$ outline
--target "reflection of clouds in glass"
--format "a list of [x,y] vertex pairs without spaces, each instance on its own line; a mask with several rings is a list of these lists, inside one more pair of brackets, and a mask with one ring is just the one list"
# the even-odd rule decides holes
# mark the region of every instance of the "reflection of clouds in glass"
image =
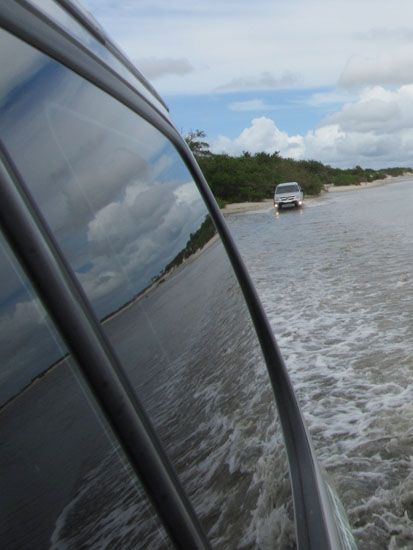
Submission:
[[157,130],[126,107],[75,74],[27,46],[35,63],[42,65],[42,69],[31,74],[25,94],[10,94],[10,102],[1,114],[0,126],[5,143],[55,235],[99,315],[106,315],[126,302],[150,284],[186,246],[191,234],[197,232],[206,216],[206,208],[186,167],[171,143]]
[[[94,257],[94,263],[91,271],[79,275],[82,282],[87,288],[90,297],[101,297],[126,283],[126,279],[134,281],[135,291],[141,290],[164,269],[166,264],[184,247],[191,232],[198,229],[205,216],[205,207],[193,182],[187,182],[176,187],[164,185],[142,186],[137,183],[128,187],[120,201],[108,204],[98,212],[88,226],[87,235]],[[109,250],[117,254],[117,263],[122,266],[123,276],[118,272],[113,270],[114,259]]]
[[[205,208],[195,185],[187,180],[189,172],[182,170],[182,162],[170,144],[145,122],[139,119],[131,137],[61,108],[49,109],[49,121],[54,137],[70,171],[70,179],[62,191],[71,207],[67,210],[68,218],[57,222],[58,229],[78,235],[82,241],[86,237],[90,268],[78,275],[90,298],[101,300],[120,289],[118,299],[125,299],[127,282],[131,288],[128,292],[129,296],[138,292],[163,270],[167,262],[185,245],[190,232],[197,229],[205,214]],[[80,243],[71,255],[76,266],[82,266],[84,259],[79,261]],[[110,296],[107,305],[109,309],[115,305],[116,297]],[[139,132],[144,132],[145,146],[141,146],[142,138],[138,141]],[[91,143],[99,144],[96,151]],[[66,133],[61,135],[60,126]],[[184,176],[187,182],[180,182]],[[68,126],[72,133],[68,136]],[[75,141],[73,135],[80,136]]]
[[13,303],[13,296],[4,296],[4,301],[10,303],[6,308],[3,302],[0,306],[0,405],[15,394],[24,386],[50,366],[63,352],[56,347],[56,335],[51,330],[46,312],[38,299],[34,297],[26,300]]
[[[145,140],[139,139],[146,123],[137,117],[119,116],[119,112],[108,107],[108,98],[103,94],[98,94],[51,61],[45,61],[40,72],[35,73],[31,81],[27,83],[29,93],[11,96],[10,102],[2,112],[1,126],[7,138],[7,145],[13,155],[20,158],[20,170],[36,188],[36,198],[47,209],[49,222],[57,232],[66,232],[87,224],[93,215],[92,209],[99,209],[116,198],[139,174],[141,178],[150,181],[153,176],[152,169],[156,168],[160,172],[165,171],[170,163],[169,157],[159,158],[159,164],[148,168],[148,160],[160,154],[165,145],[165,139],[158,133],[153,132],[145,134]],[[40,53],[33,51],[33,60],[42,65],[37,58]],[[101,119],[104,111],[106,126],[95,121]],[[25,157],[18,154],[26,143]],[[60,105],[61,101],[67,101],[67,106]],[[56,194],[56,186],[61,192]],[[47,165],[44,161],[46,151]]]
[[[57,146],[62,165],[60,171],[64,177],[62,190],[70,207],[64,219],[55,220],[58,227],[67,230],[88,224],[95,211],[101,209],[109,203],[117,200],[120,194],[139,176],[140,180],[150,182],[151,176],[147,162],[142,156],[142,148],[137,149],[138,153],[131,150],[131,139],[119,134],[112,128],[103,127],[94,121],[62,108],[54,106],[47,110],[49,126],[55,146]],[[50,187],[57,181],[52,177],[47,179]]]
[[89,273],[78,273],[78,277],[87,295],[92,299],[100,299],[114,292],[127,283],[124,276],[121,272],[112,270],[104,270],[105,266],[100,267],[101,263],[98,262]]
[[176,196],[178,203],[182,203],[193,204],[199,200],[199,192],[193,182],[189,182],[181,185],[176,189],[174,191],[174,195]]
[[[17,340],[24,341],[27,337],[32,332],[35,325],[41,325],[44,323],[46,316],[44,309],[41,307],[38,299],[34,299],[29,301],[20,302],[16,304],[8,311],[0,314],[0,341],[2,350],[7,347],[11,340]],[[13,334],[13,338],[10,338],[10,334]]]
[[[139,193],[137,188],[128,190],[119,202],[109,204],[96,213],[94,219],[89,223],[87,233],[89,242],[100,249],[107,246],[106,239],[110,239],[112,245],[118,248],[123,248],[128,242],[154,230],[166,214],[172,202],[173,195],[168,189],[158,186]],[[164,199],[170,194],[169,201]]]

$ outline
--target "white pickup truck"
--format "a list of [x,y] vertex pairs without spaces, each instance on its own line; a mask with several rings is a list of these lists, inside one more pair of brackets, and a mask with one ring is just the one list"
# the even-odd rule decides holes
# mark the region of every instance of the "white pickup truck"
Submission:
[[293,206],[297,208],[302,207],[303,203],[303,192],[301,188],[297,182],[288,182],[286,183],[282,183],[276,186],[274,197],[274,205],[276,209],[280,209],[286,206]]

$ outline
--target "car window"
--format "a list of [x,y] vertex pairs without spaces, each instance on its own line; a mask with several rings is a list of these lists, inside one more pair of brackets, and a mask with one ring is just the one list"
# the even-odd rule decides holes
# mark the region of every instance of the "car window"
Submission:
[[212,544],[222,548],[246,546],[287,546],[294,543],[293,512],[286,456],[270,384],[250,317],[221,242],[192,177],[172,144],[154,126],[73,72],[4,32],[1,36],[0,58],[13,52],[17,64],[1,84],[1,131],[4,143],[63,250],[124,367],[125,372],[146,409]]
[[276,193],[280,194],[283,193],[288,193],[301,191],[297,185],[293,184],[290,185],[288,185],[278,186],[276,189]]
[[[126,81],[130,83],[133,87],[138,89],[140,94],[156,104],[158,109],[165,114],[167,111],[165,107],[143,83],[130,71],[119,60],[106,46],[102,44],[102,40],[97,40],[55,0],[30,0],[31,5],[37,9],[45,17],[49,18],[62,28],[83,45],[92,50],[94,54],[111,67]],[[96,20],[90,21],[91,14],[86,11],[89,25],[91,24],[94,31],[103,36],[105,42],[107,38],[105,33]],[[75,7],[82,12],[85,12],[81,5]]]
[[[0,292],[0,354],[1,360],[0,383],[0,542],[2,548],[46,548],[119,547],[126,548],[169,547],[169,542],[138,481],[85,383],[75,361],[69,354],[42,305],[2,236],[0,234],[0,269],[2,274]],[[131,517],[139,519],[131,523]]]

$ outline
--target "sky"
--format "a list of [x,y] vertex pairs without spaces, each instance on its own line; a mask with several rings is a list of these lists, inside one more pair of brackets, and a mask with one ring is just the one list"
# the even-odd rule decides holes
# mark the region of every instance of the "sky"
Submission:
[[315,159],[334,166],[349,167],[360,165],[364,167],[413,166],[413,2],[403,0],[254,0],[138,0],[82,0],[85,6],[158,91],[169,107],[172,121],[183,135],[198,129],[205,131],[212,152],[237,155],[243,152],[278,152],[283,156],[298,159]]

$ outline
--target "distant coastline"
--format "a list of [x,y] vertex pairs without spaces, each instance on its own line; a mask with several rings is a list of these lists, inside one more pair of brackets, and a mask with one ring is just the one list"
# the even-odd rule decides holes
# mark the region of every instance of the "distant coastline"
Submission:
[[[320,196],[325,193],[331,193],[344,192],[354,190],[358,190],[382,186],[403,181],[413,180],[413,172],[407,172],[399,176],[388,176],[383,179],[378,179],[367,182],[362,182],[356,185],[343,185],[339,186],[335,185],[326,185],[320,195]],[[257,202],[243,202],[226,204],[221,210],[224,216],[237,213],[243,213],[270,208],[273,204],[272,198]],[[314,196],[305,197],[305,200],[311,200],[318,197]]]
[[387,176],[383,179],[379,179],[367,182],[362,182],[356,185],[340,186],[329,185],[325,186],[325,191],[330,192],[338,192],[350,190],[360,189],[373,187],[377,187],[385,185],[402,181],[413,180],[413,172],[407,172],[402,175],[398,176]]

